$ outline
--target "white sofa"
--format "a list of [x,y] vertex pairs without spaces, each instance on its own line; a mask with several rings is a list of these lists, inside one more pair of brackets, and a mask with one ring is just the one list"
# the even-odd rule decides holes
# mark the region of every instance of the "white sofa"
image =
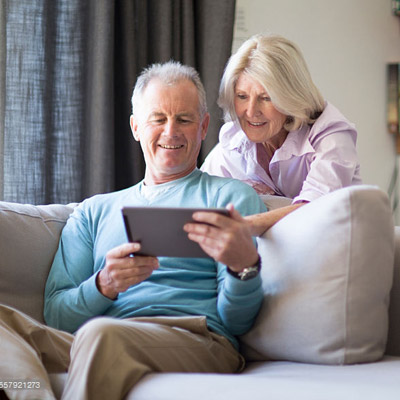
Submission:
[[[279,222],[259,240],[259,250],[262,257],[265,300],[257,321],[251,331],[241,338],[242,350],[248,361],[243,373],[232,375],[167,373],[148,374],[128,395],[129,400],[147,400],[228,399],[277,400],[400,399],[400,228],[394,228],[388,198],[381,190],[370,186],[357,186],[337,191],[302,207]],[[17,308],[42,322],[43,292],[46,279],[62,228],[73,207],[61,205],[37,206],[0,202],[0,302]],[[65,381],[66,374],[52,374],[51,379],[55,393],[59,396]],[[264,197],[266,204],[273,208],[285,199]]]

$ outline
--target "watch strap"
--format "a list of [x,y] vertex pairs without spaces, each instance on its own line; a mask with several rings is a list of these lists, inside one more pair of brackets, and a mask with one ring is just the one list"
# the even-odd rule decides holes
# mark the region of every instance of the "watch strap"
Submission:
[[253,265],[249,267],[244,268],[241,272],[236,272],[227,267],[227,272],[231,275],[237,279],[244,281],[251,279],[257,276],[259,273],[261,269],[261,259],[259,255],[257,262]]

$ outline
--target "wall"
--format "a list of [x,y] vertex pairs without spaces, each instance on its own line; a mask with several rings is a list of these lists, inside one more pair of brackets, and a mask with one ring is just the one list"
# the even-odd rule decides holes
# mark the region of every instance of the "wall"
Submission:
[[400,18],[393,15],[391,11],[391,0],[236,0],[236,18],[233,51],[248,37],[259,32],[270,32],[280,34],[296,42],[302,50],[316,84],[326,99],[338,107],[348,119],[355,123],[359,133],[357,146],[360,160],[362,177],[365,183],[377,185],[387,192],[397,158],[395,152],[394,137],[387,132],[386,123],[386,62],[400,62]]

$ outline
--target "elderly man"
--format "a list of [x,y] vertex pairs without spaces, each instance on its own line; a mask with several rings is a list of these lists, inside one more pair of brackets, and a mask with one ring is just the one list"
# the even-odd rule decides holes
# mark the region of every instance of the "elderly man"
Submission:
[[[20,326],[33,326],[42,333],[24,340],[37,356],[30,378],[39,378],[43,383],[43,398],[52,398],[46,371],[68,369],[68,377],[62,399],[122,399],[143,375],[152,371],[212,372],[229,373],[240,371],[243,365],[235,336],[245,333],[251,326],[258,312],[262,299],[259,256],[246,224],[241,216],[262,212],[266,209],[254,191],[247,185],[235,180],[210,176],[195,168],[200,147],[206,135],[209,120],[203,87],[197,73],[193,68],[170,62],[149,67],[138,78],[132,98],[133,113],[130,121],[133,137],[141,144],[146,164],[145,179],[135,186],[118,192],[94,196],[77,207],[64,228],[46,286],[45,297],[45,319],[50,328],[34,323],[18,313],[8,316],[8,320],[18,320]],[[211,212],[197,212],[192,216],[197,223],[187,223],[184,228],[190,239],[198,243],[211,258],[172,258],[135,255],[140,249],[140,243],[127,243],[121,213],[121,206],[184,207],[228,207],[230,217]],[[22,364],[22,369],[31,367]]]

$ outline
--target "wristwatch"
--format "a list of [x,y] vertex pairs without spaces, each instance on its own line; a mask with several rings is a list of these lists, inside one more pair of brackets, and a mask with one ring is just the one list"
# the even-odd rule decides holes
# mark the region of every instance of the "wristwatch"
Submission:
[[241,272],[237,272],[233,271],[228,267],[227,268],[228,273],[234,277],[240,280],[245,281],[256,277],[259,273],[261,269],[261,259],[259,255],[257,262],[252,266],[244,268]]

